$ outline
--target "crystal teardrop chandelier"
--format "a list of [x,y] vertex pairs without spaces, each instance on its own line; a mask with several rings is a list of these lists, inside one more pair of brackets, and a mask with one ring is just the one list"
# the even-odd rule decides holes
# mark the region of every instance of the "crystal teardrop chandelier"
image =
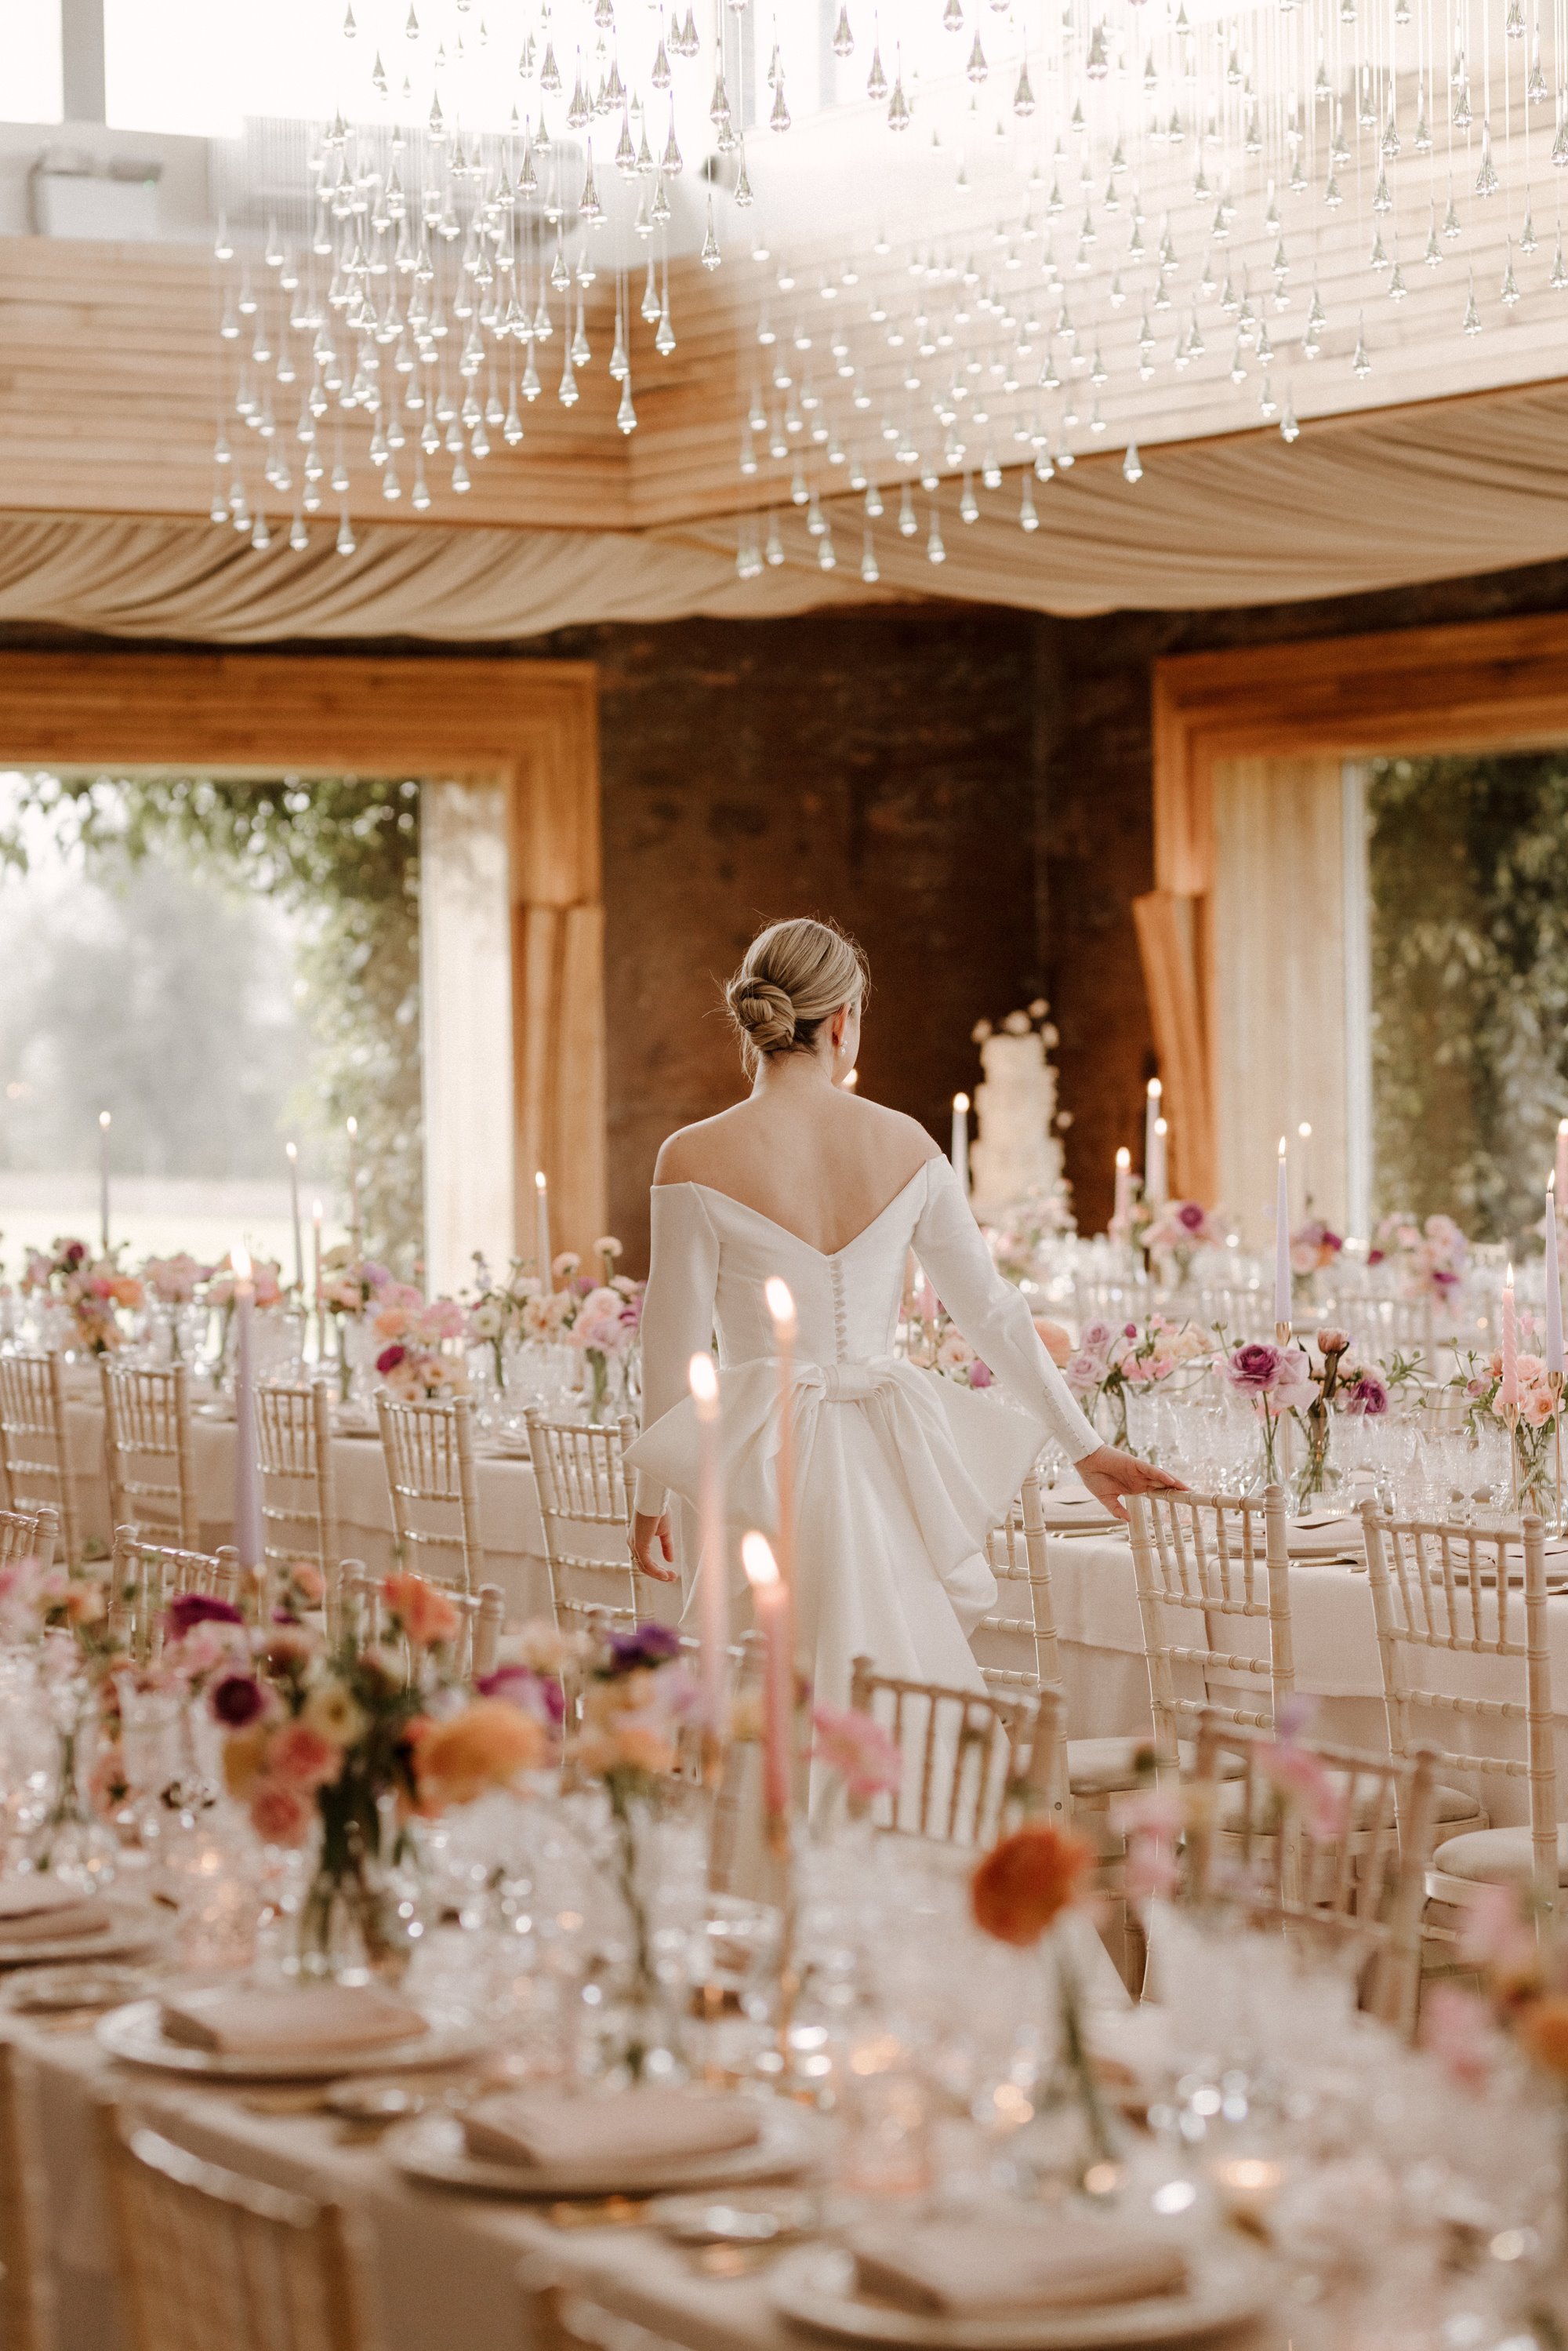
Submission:
[[322,0],[319,34],[340,95],[334,114],[311,127],[297,202],[256,251],[219,228],[225,402],[216,438],[213,517],[267,546],[308,544],[312,517],[333,518],[345,554],[371,485],[390,512],[452,513],[497,452],[527,448],[540,405],[633,435],[639,388],[660,384],[684,303],[723,329],[730,348],[707,399],[728,437],[741,576],[787,558],[779,515],[799,508],[814,559],[831,569],[852,496],[863,578],[878,578],[874,527],[885,523],[942,563],[941,497],[964,525],[988,501],[1033,533],[1040,486],[1099,448],[1117,449],[1130,492],[1156,442],[1264,423],[1291,443],[1305,413],[1555,371],[1565,266],[1560,198],[1568,154],[1568,0],[1277,0],[1226,10],[1201,0]]

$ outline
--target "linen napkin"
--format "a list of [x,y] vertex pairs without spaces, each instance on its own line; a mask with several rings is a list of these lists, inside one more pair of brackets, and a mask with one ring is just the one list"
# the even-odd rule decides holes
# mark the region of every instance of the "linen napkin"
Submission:
[[216,1989],[198,1991],[162,2001],[162,2020],[164,2037],[180,2044],[225,2055],[264,2057],[357,2051],[408,2042],[429,2032],[429,2022],[417,2009],[374,1988],[329,1985],[307,1990],[270,1992]]
[[1363,1526],[1355,1514],[1325,1511],[1309,1514],[1287,1524],[1287,1551],[1291,1558],[1310,1558],[1315,1555],[1336,1556],[1348,1552],[1360,1553],[1363,1548]]
[[1084,1489],[1056,1489],[1042,1498],[1042,1519],[1047,1531],[1088,1527],[1119,1528],[1121,1523],[1096,1497]]
[[44,1876],[27,1876],[0,1881],[0,1940],[8,1943],[63,1939],[103,1931],[110,1922],[109,1908],[99,1897]]
[[571,2165],[613,2158],[632,2167],[732,2151],[757,2143],[761,2125],[754,2104],[680,2087],[637,2089],[612,2095],[575,2095],[542,2085],[488,2099],[464,2118],[467,2152],[479,2159],[517,2164]]
[[1080,2222],[1074,2224],[957,2219],[867,2226],[848,2238],[861,2291],[921,2312],[956,2318],[1026,2309],[1083,2308],[1134,2302],[1182,2291],[1188,2270],[1180,2247],[1148,2230]]

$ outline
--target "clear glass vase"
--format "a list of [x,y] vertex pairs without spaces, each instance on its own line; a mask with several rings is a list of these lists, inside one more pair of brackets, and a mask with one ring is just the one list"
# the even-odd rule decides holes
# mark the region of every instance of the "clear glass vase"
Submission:
[[308,1876],[296,1916],[291,1970],[303,1979],[356,1983],[377,1980],[395,1985],[406,1973],[424,1926],[413,1833],[397,1820],[394,1798],[372,1798],[361,1788],[339,1784],[319,1794],[319,1826]]

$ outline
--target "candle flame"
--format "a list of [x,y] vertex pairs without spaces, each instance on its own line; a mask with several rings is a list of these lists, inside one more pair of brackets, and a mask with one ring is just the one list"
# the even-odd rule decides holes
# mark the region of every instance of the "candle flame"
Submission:
[[100,1130],[107,1131],[111,1124],[111,1113],[106,1110],[99,1113],[99,1119]]
[[741,1546],[742,1563],[748,1581],[754,1589],[761,1590],[777,1585],[779,1581],[778,1565],[771,1547],[766,1538],[759,1531],[752,1531],[743,1535]]
[[716,1370],[711,1353],[704,1351],[692,1354],[688,1368],[688,1379],[690,1391],[699,1408],[716,1406],[719,1392]]
[[1511,1291],[1514,1289],[1514,1267],[1511,1261],[1507,1267],[1505,1276],[1505,1289]]
[[253,1270],[252,1259],[248,1249],[243,1240],[233,1245],[230,1253],[230,1264],[236,1280],[248,1284],[252,1280]]
[[1309,1122],[1301,1122],[1299,1125],[1297,1130],[1299,1137],[1304,1142],[1310,1140],[1313,1129]]
[[542,1169],[536,1170],[534,1179],[537,1192],[542,1195],[547,1191],[547,1180],[545,1173]]
[[356,1117],[350,1115],[346,1121],[346,1131],[350,1140],[356,1139],[358,1133],[358,1122]]
[[1147,1081],[1146,1092],[1147,1098],[1152,1102],[1157,1102],[1162,1098],[1163,1091],[1162,1081],[1156,1076]]
[[1119,1170],[1130,1169],[1131,1162],[1131,1155],[1128,1146],[1122,1146],[1117,1149],[1115,1155],[1115,1165]]
[[792,1336],[796,1326],[796,1311],[792,1294],[788,1285],[780,1277],[771,1276],[765,1282],[765,1296],[768,1309],[779,1336]]
[[292,1163],[296,1162],[298,1158],[298,1144],[291,1140],[285,1144],[286,1157]]
[[1546,1188],[1549,1194],[1555,1193],[1555,1167],[1549,1172],[1546,1181]]
[[953,1099],[953,1109],[956,1114],[967,1114],[970,1106],[970,1097],[965,1092],[957,1092]]
[[312,1207],[313,1220],[319,1224],[322,1221],[324,1213],[323,1202],[319,1198],[313,1200]]
[[1282,1162],[1286,1160],[1288,1152],[1288,1145],[1287,1137],[1281,1134],[1279,1143],[1278,1151],[1279,1159]]
[[1560,1136],[1568,1136],[1568,1116],[1559,1120],[1557,1131]]

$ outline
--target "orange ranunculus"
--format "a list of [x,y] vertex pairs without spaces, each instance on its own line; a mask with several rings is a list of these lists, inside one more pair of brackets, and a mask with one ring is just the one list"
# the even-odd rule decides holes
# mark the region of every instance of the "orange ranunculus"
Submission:
[[451,1641],[458,1631],[459,1614],[451,1598],[438,1587],[413,1573],[400,1573],[385,1579],[382,1594],[389,1609],[395,1613],[408,1639],[421,1646],[432,1646]]
[[419,1739],[413,1758],[422,1802],[433,1797],[440,1803],[466,1803],[492,1789],[512,1785],[521,1772],[539,1767],[548,1758],[549,1738],[543,1723],[505,1700],[479,1698],[448,1719],[433,1724]]
[[242,1801],[248,1797],[260,1769],[272,1735],[272,1726],[263,1719],[230,1734],[224,1742],[223,1767],[225,1786],[230,1796]]
[[1026,1825],[1003,1840],[977,1864],[971,1881],[972,1915],[983,1931],[1008,1944],[1023,1948],[1037,1942],[1062,1910],[1075,1899],[1080,1882],[1094,1859],[1092,1847],[1083,1840],[1043,1823]]
[[1568,2078],[1568,1994],[1551,1994],[1531,2002],[1522,2010],[1518,2028],[1518,2037],[1529,2054],[1542,2066],[1560,2076]]

